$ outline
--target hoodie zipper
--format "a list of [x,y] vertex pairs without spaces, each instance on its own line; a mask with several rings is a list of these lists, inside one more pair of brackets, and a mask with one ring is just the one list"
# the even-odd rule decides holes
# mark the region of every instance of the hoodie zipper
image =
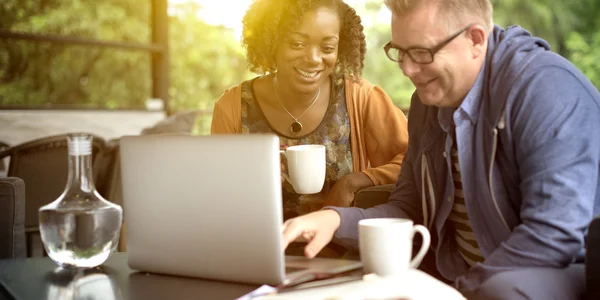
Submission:
[[505,111],[503,110],[501,117],[497,125],[493,130],[493,134],[494,136],[491,156],[490,163],[488,178],[488,182],[493,203],[498,214],[502,222],[505,227],[509,232],[511,231],[500,209],[494,193],[493,182],[493,170],[497,148],[498,140],[498,130],[503,130],[505,127]]
[[[422,208],[424,219],[424,224],[428,229],[432,227],[434,219],[436,212],[436,207],[435,194],[426,156],[425,154],[422,154],[421,159],[421,179],[422,187],[421,189],[422,193],[421,197],[422,201]],[[427,198],[430,202],[429,204],[431,208],[431,218],[429,218],[428,212]],[[426,197],[425,187],[427,181],[427,185],[429,193],[429,198]]]
[[[436,206],[435,195],[427,159],[425,154],[421,154],[421,181],[422,185],[421,189],[422,193],[421,197],[422,201],[422,210],[424,218],[424,225],[428,228],[432,227],[436,210]],[[508,231],[511,231],[500,209],[494,193],[493,182],[493,169],[497,150],[498,138],[498,130],[503,130],[505,127],[505,111],[503,111],[500,119],[497,125],[493,130],[494,137],[490,162],[488,178],[488,183],[490,188],[490,192],[494,206],[503,224]],[[429,195],[429,203],[427,204],[426,190],[426,184]],[[429,218],[428,209],[428,204],[431,209],[431,218]]]

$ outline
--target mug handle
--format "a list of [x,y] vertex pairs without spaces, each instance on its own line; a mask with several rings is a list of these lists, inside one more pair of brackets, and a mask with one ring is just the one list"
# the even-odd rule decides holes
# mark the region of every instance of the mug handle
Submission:
[[[295,190],[295,188],[292,183],[292,182],[289,177],[288,174],[286,174],[282,172],[281,174],[292,186]],[[280,154],[281,154],[287,158],[286,153],[286,151],[284,150],[280,150]]]
[[415,225],[412,230],[413,236],[413,238],[415,233],[420,233],[423,239],[420,250],[418,252],[414,259],[412,260],[410,264],[410,268],[416,268],[419,266],[427,252],[429,248],[430,244],[430,236],[429,232],[427,228],[421,225]]

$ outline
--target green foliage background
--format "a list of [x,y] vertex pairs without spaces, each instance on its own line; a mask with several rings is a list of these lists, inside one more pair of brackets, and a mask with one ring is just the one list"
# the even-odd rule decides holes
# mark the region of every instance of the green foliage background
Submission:
[[[0,39],[0,106],[22,105],[37,107],[52,107],[118,109],[144,108],[146,100],[151,97],[150,55],[146,53],[93,47],[71,46]],[[169,4],[170,60],[170,105],[176,111],[195,109],[210,111],[215,101],[225,89],[253,76],[246,69],[244,52],[231,29],[207,24],[197,17],[197,11],[202,8],[193,2]],[[92,2],[80,0],[1,0],[0,5],[0,30],[59,35],[124,42],[148,43],[150,39],[150,1],[124,0],[108,0]],[[517,24],[550,42],[554,50],[577,65],[596,86],[600,87],[600,41],[600,0],[563,1],[559,0],[493,0],[496,23],[502,26]],[[390,32],[387,20],[381,20],[382,0],[364,0],[355,6],[365,25],[368,47],[364,77],[384,88],[399,107],[407,107],[414,88],[394,63],[388,60],[381,48],[389,40]]]

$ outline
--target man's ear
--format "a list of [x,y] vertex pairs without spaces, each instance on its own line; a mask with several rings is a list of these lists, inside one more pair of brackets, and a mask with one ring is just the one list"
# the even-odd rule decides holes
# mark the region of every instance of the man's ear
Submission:
[[483,54],[485,54],[487,45],[487,31],[482,25],[476,24],[467,30],[467,37],[471,44],[471,49],[473,58],[476,58]]

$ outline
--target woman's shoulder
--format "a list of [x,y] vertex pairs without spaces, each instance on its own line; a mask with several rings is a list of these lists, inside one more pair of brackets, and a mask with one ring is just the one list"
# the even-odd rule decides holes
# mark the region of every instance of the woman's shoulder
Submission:
[[348,74],[345,74],[343,78],[344,78],[346,89],[348,89],[355,92],[360,91],[364,92],[368,92],[376,86],[367,79],[361,76],[357,76]]
[[380,87],[372,83],[367,79],[363,77],[358,77],[350,75],[344,75],[345,83],[345,87],[347,91],[347,98],[350,97],[352,101],[357,102],[372,102],[367,100],[374,98],[378,99],[380,98],[389,99],[389,97],[385,91]]
[[243,87],[251,83],[254,79],[245,80],[241,82],[226,89],[216,102],[215,105],[222,106],[239,106],[241,102],[241,98]]

